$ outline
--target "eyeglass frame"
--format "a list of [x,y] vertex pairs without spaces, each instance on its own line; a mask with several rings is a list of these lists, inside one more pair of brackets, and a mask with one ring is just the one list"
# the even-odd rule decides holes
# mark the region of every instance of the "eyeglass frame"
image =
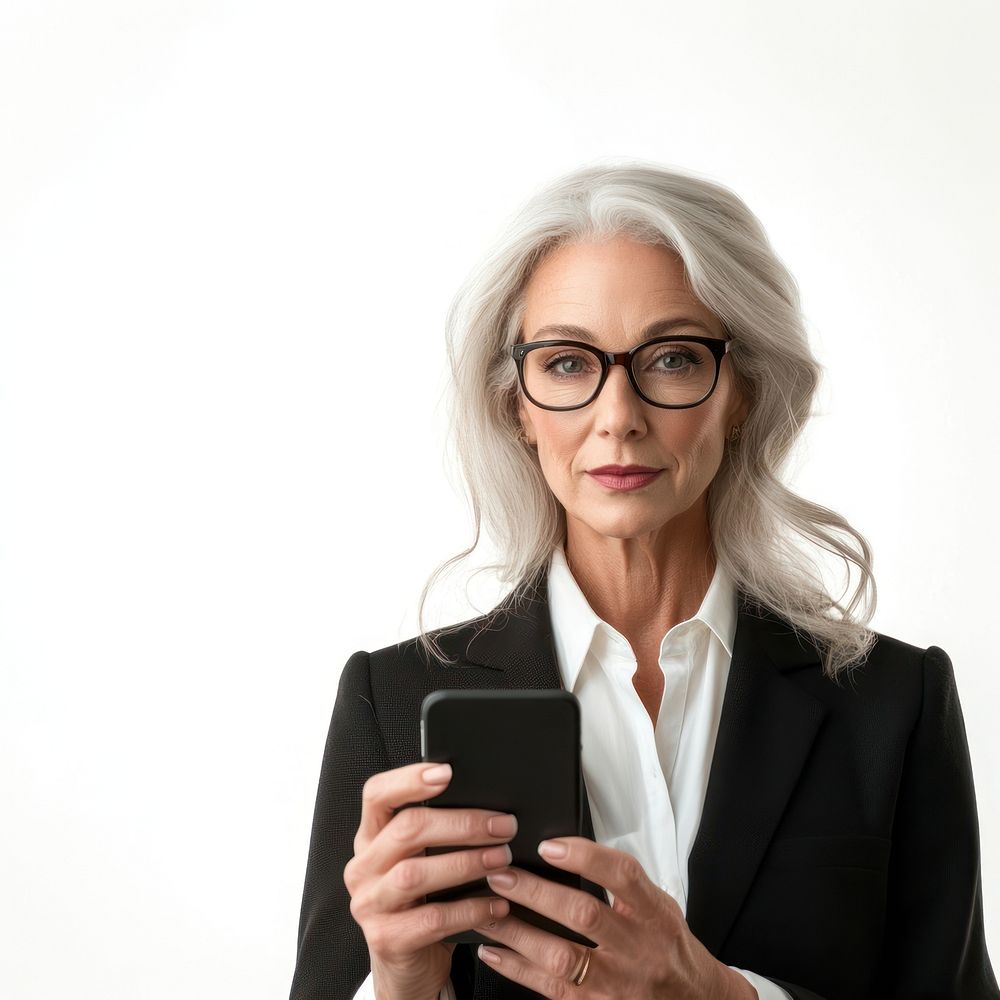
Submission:
[[[529,402],[542,409],[553,411],[567,411],[579,409],[589,405],[598,397],[606,381],[612,365],[618,364],[623,366],[632,387],[641,400],[659,408],[678,409],[691,408],[702,404],[710,398],[716,388],[721,371],[721,362],[738,338],[712,338],[700,336],[671,335],[655,338],[640,344],[625,352],[615,352],[603,351],[590,344],[571,340],[545,340],[514,344],[511,348],[511,355],[515,361],[521,388]],[[716,362],[715,378],[707,393],[698,402],[681,404],[659,403],[646,396],[639,387],[633,368],[633,358],[639,351],[652,345],[665,342],[695,342],[708,347]],[[583,403],[566,406],[552,406],[538,403],[527,390],[523,369],[524,356],[536,348],[558,346],[572,347],[586,350],[597,357],[602,367],[602,374],[593,395]]]

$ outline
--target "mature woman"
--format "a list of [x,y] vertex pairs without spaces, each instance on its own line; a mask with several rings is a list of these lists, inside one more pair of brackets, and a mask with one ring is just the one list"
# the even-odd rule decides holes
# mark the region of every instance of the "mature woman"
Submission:
[[[350,656],[342,675],[322,764],[306,873],[291,1000],[542,997],[980,1000],[1000,997],[984,940],[978,820],[969,750],[951,660],[939,646],[922,648],[867,629],[876,601],[869,546],[842,517],[789,491],[777,475],[809,414],[820,371],[807,343],[795,285],[748,208],[729,190],[687,174],[636,163],[584,168],[553,183],[528,203],[486,263],[470,278],[449,315],[458,449],[480,530],[483,516],[504,557],[499,572],[513,590],[491,613],[445,630],[423,632],[408,642]],[[423,696],[438,688],[561,688],[575,693],[582,708],[585,836],[559,838],[538,849],[549,864],[581,875],[583,890],[510,866],[516,819],[485,809],[408,808],[447,787],[449,769],[420,763],[418,717]],[[840,555],[861,577],[846,609],[827,594],[815,561],[792,536]],[[510,900],[558,920],[598,944],[592,950],[509,916]],[[428,905],[426,893],[486,876],[494,896]],[[473,927],[497,944],[489,948],[446,943],[443,938]],[[460,845],[454,854],[425,855],[430,845]]]

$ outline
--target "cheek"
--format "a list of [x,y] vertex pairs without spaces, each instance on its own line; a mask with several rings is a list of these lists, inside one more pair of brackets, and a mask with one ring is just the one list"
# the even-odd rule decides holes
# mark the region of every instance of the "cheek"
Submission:
[[555,459],[564,463],[571,462],[582,447],[585,438],[570,420],[552,420],[551,415],[544,418],[535,420],[540,448]]
[[705,415],[681,417],[668,425],[662,425],[658,430],[661,457],[683,478],[700,479],[703,473],[710,478],[716,470],[722,449],[721,431],[715,414],[705,420]]
[[585,435],[580,435],[567,426],[537,425],[538,429],[538,458],[544,476],[551,490],[565,503],[580,489],[582,480],[585,476],[586,457]]
[[662,422],[656,431],[664,457],[673,456],[682,461],[686,455],[701,448],[703,441],[710,437],[705,420],[701,415],[696,415],[692,411],[678,411],[674,414],[668,415],[668,419]]
[[701,428],[690,446],[688,460],[690,464],[692,478],[697,480],[703,486],[708,484],[714,477],[721,463],[724,447],[724,442],[721,436],[723,432],[719,427],[712,425]]

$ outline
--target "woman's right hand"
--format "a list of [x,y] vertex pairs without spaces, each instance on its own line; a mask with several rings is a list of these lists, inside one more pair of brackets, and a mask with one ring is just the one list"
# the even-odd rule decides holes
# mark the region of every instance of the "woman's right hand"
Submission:
[[[354,855],[344,868],[344,882],[351,897],[350,912],[364,932],[370,954],[373,979],[379,1000],[434,1000],[449,978],[454,944],[441,939],[508,914],[509,902],[501,897],[477,897],[447,902],[424,903],[423,898],[429,892],[471,882],[511,863],[510,850],[506,845],[517,831],[514,817],[498,811],[470,808],[399,807],[434,797],[446,788],[451,776],[451,766],[423,762],[373,774],[363,788],[361,820],[354,841]],[[427,856],[422,853],[427,846],[457,846],[462,844],[491,846]],[[445,770],[439,781],[430,783],[424,776],[442,766]]]

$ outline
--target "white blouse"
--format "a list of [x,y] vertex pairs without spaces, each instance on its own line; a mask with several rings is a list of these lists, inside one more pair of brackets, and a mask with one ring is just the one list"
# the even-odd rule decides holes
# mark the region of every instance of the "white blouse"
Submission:
[[[689,620],[674,625],[661,640],[659,661],[664,677],[664,690],[655,727],[631,681],[638,664],[627,639],[594,613],[570,570],[562,546],[554,551],[548,575],[548,594],[555,649],[563,687],[576,695],[581,706],[582,764],[597,842],[628,852],[640,861],[648,877],[687,911],[688,859],[699,827],[729,670],[737,619],[737,592],[732,580],[719,563],[698,612]],[[750,971],[732,967],[755,987],[760,1000],[791,1000],[786,990]],[[358,1000],[375,1000],[371,973],[355,995]],[[439,1000],[457,1000],[450,981],[439,995]]]

